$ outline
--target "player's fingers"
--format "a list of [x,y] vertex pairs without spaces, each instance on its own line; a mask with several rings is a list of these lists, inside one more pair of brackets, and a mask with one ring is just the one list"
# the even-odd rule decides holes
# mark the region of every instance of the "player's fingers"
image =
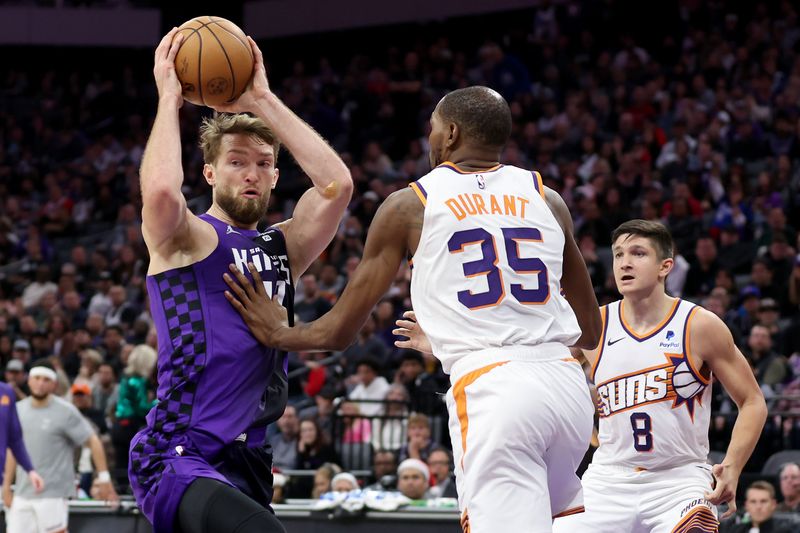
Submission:
[[240,314],[244,314],[245,308],[239,300],[229,291],[225,291],[224,294],[225,296],[232,305]]
[[247,266],[253,278],[254,282],[254,289],[255,293],[263,297],[268,298],[264,284],[261,279],[261,275],[260,274],[253,263],[249,262]]
[[409,331],[414,330],[417,324],[415,322],[404,320],[398,320],[397,319],[396,324],[398,327],[408,329]]
[[254,292],[253,285],[249,279],[234,265],[230,263],[229,268],[244,293],[246,293],[247,297],[252,300],[254,296]]
[[413,349],[412,342],[408,340],[403,340],[401,341],[399,340],[394,342],[394,345],[399,348],[406,348]]
[[403,317],[415,322],[417,321],[415,312],[412,310],[408,310],[410,311],[406,311],[403,313]]
[[411,333],[408,329],[400,327],[402,328],[396,328],[391,331],[395,335],[400,336],[411,337]]
[[173,39],[168,53],[167,59],[170,63],[174,63],[175,58],[180,48],[184,38],[184,36],[182,33],[178,33]]
[[227,274],[223,274],[223,278],[231,290],[232,292],[232,296],[235,294],[238,302],[243,304],[244,301],[249,299],[243,288],[237,283]]
[[156,48],[155,54],[156,58],[162,57],[166,54],[173,39],[174,34],[177,32],[177,27],[173,27],[162,39],[159,44]]
[[723,520],[735,514],[737,510],[736,501],[735,503],[735,498],[729,502],[729,505],[727,511],[720,517],[722,521]]
[[253,52],[254,58],[257,64],[263,65],[263,55],[260,50],[255,41],[248,35],[247,38]]

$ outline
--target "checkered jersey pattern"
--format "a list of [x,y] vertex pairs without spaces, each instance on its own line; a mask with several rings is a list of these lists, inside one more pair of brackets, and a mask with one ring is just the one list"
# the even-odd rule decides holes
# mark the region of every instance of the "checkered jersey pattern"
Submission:
[[135,445],[132,451],[132,465],[135,471],[140,473],[139,482],[147,487],[163,472],[164,464],[160,459],[168,449],[175,445],[174,435],[180,434],[188,428],[198,382],[206,363],[206,333],[197,281],[192,265],[169,271],[154,276],[158,286],[172,345],[172,351],[167,365],[170,371],[170,386],[164,398],[155,406],[153,430],[147,437]]

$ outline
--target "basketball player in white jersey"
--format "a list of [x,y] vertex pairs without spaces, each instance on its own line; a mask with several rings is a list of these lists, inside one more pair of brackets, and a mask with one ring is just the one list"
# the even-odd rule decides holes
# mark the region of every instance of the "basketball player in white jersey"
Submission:
[[239,283],[229,278],[230,300],[262,343],[286,349],[342,349],[350,344],[375,305],[390,286],[400,265],[409,253],[413,256],[412,303],[452,384],[447,397],[463,528],[474,533],[551,531],[552,516],[583,511],[581,488],[575,472],[590,439],[593,407],[580,366],[570,355],[569,345],[592,349],[600,337],[601,319],[588,274],[573,237],[571,216],[559,195],[543,186],[540,174],[498,163],[511,131],[511,116],[507,103],[496,91],[483,87],[470,87],[449,93],[439,103],[431,116],[430,157],[433,170],[406,190],[395,192],[384,202],[371,224],[362,261],[333,310],[315,322],[288,329],[280,309],[269,302],[263,291],[232,270]]
[[[602,308],[603,333],[596,349],[581,351],[591,366],[591,378],[597,390],[600,421],[599,446],[583,479],[586,512],[554,520],[555,533],[645,533],[694,533],[717,532],[716,504],[729,503],[728,516],[736,511],[735,498],[738,478],[759,437],[767,413],[763,396],[743,355],[737,348],[727,327],[714,314],[687,301],[667,296],[663,283],[672,267],[673,240],[667,228],[658,222],[635,220],[622,224],[612,235],[615,280],[623,299]],[[740,409],[725,459],[712,467],[707,465],[712,373],[720,381]],[[429,352],[431,346],[409,312],[394,333],[410,337],[397,345]]]

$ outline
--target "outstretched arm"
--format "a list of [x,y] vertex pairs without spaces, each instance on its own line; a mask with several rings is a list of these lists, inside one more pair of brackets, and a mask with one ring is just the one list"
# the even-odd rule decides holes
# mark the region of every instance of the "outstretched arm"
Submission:
[[726,455],[721,464],[714,465],[712,471],[716,481],[716,487],[705,497],[713,504],[728,503],[729,509],[722,518],[732,515],[736,510],[735,499],[739,476],[745,464],[750,457],[762,431],[767,415],[765,400],[751,369],[744,356],[734,344],[732,336],[726,325],[714,314],[700,307],[693,320],[687,352],[696,354],[711,370],[737,405],[739,410]]
[[281,225],[286,236],[287,248],[294,278],[298,279],[308,267],[328,245],[335,234],[343,214],[351,198],[353,185],[349,170],[341,159],[322,137],[285,105],[270,89],[267,78],[262,53],[254,41],[247,37],[254,54],[255,62],[253,81],[244,94],[232,104],[216,109],[227,112],[249,112],[261,118],[277,136],[311,180],[314,186],[303,195],[295,208],[292,218]]
[[421,228],[423,207],[411,189],[404,189],[393,194],[383,203],[376,214],[370,227],[362,260],[333,309],[316,321],[289,328],[286,323],[285,310],[267,296],[262,283],[255,286],[234,267],[225,279],[231,290],[226,292],[226,297],[243,317],[256,338],[265,345],[284,350],[295,351],[321,349],[342,350],[351,343],[376,304],[390,287],[393,280],[409,246],[409,238],[415,231],[418,235]]
[[188,209],[181,189],[183,177],[179,123],[179,110],[183,102],[181,87],[175,71],[174,60],[183,38],[174,27],[162,40],[155,51],[154,75],[159,95],[157,113],[143,156],[140,171],[140,181],[143,206],[142,217],[144,238],[151,253],[169,257],[181,245],[182,237],[188,234]]
[[551,189],[545,187],[547,203],[556,218],[561,226],[565,236],[563,271],[561,282],[565,297],[576,315],[582,334],[574,346],[588,350],[594,350],[598,345],[602,329],[602,322],[598,304],[587,268],[573,235],[574,231],[572,218],[566,205],[560,195]]

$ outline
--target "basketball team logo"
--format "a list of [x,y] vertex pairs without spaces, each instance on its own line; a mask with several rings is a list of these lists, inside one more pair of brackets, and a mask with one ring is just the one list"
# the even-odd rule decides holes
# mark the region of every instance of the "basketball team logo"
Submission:
[[666,363],[614,378],[597,385],[598,399],[598,412],[601,417],[608,417],[644,405],[668,401],[672,402],[672,409],[677,409],[684,405],[692,421],[694,416],[695,405],[702,403],[702,394],[708,382],[696,374],[686,354],[665,353]]

